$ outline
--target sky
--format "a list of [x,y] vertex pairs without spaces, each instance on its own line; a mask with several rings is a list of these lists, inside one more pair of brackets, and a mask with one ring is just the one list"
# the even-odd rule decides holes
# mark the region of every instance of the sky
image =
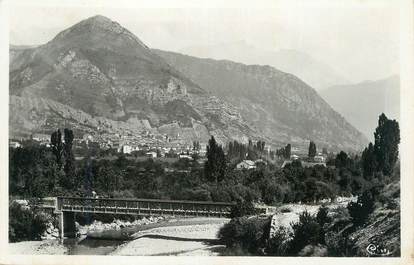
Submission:
[[391,1],[357,1],[350,5],[338,0],[325,5],[310,5],[300,1],[292,6],[284,1],[268,7],[254,6],[207,8],[192,7],[164,8],[142,7],[114,8],[85,6],[81,7],[48,5],[49,6],[13,6],[10,10],[10,43],[17,45],[36,45],[45,43],[53,38],[57,33],[86,18],[99,14],[118,22],[136,35],[149,47],[172,51],[181,51],[189,47],[206,46],[243,41],[254,47],[268,51],[283,49],[291,49],[306,53],[317,60],[325,63],[354,83],[366,80],[382,79],[399,72],[399,9],[393,6]]

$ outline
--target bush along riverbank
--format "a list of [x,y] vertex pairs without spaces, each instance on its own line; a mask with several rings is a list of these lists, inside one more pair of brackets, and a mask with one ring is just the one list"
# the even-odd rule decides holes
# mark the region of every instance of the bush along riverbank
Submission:
[[9,205],[9,242],[15,242],[46,239],[57,238],[59,235],[57,227],[57,222],[56,218],[36,207],[33,203],[24,200],[20,201],[14,200]]
[[[38,207],[35,201],[23,200],[11,200],[9,207],[9,241],[12,242],[50,240],[59,238],[59,232],[57,216],[45,211]],[[89,214],[77,214],[75,223],[78,236],[85,236],[89,233],[97,233],[105,231],[114,231],[132,227],[152,224],[165,220],[165,217],[155,216],[141,217],[125,215],[111,215]]]
[[270,217],[252,216],[246,216],[234,218],[219,231],[219,239],[228,248],[224,255],[292,256],[361,256],[365,257],[376,256],[387,257],[400,255],[400,209],[399,205],[400,199],[399,182],[389,184],[380,190],[370,189],[359,195],[356,202],[352,201],[344,206],[321,206],[317,209],[311,207],[295,215],[292,209],[281,208],[279,212]]

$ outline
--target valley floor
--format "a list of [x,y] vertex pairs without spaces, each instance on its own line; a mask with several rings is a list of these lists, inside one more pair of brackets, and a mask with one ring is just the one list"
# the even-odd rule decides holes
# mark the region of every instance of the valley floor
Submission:
[[[14,243],[9,244],[10,254],[66,254],[70,254],[121,255],[129,256],[150,255],[184,255],[213,256],[220,255],[225,249],[225,245],[220,245],[217,239],[217,234],[221,227],[231,219],[221,218],[203,218],[199,218],[173,219],[168,221],[137,228],[137,232],[132,235],[133,240],[122,244],[117,244],[109,248],[100,247],[102,251],[88,247],[82,246],[81,252],[73,252],[59,240],[30,241]],[[300,213],[307,209],[312,215],[316,213],[320,205],[294,204],[286,204],[279,207],[275,207],[272,212],[277,215],[273,218],[279,225],[288,227],[291,223],[297,221]],[[329,207],[334,207],[345,204],[353,198],[340,198],[340,200],[329,204]],[[88,248],[92,252],[88,253]]]

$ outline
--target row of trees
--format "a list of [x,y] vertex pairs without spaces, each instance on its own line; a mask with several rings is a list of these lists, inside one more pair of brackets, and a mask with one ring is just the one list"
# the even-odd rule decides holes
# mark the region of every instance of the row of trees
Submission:
[[38,146],[10,149],[10,191],[12,195],[21,195],[29,197],[39,197],[65,194],[69,195],[90,196],[92,189],[102,196],[113,196],[176,199],[226,201],[262,201],[268,204],[273,204],[283,202],[312,201],[324,198],[330,198],[340,194],[356,193],[360,187],[365,185],[364,181],[352,178],[354,173],[347,167],[338,171],[332,168],[319,167],[307,168],[302,167],[300,162],[294,163],[282,169],[270,165],[250,171],[234,171],[229,167],[222,147],[212,138],[209,142],[207,161],[202,167],[197,161],[179,160],[175,163],[162,162],[149,159],[142,162],[120,156],[116,159],[86,159],[75,162],[75,169],[72,181],[66,186],[62,186],[62,190],[56,189],[53,181],[56,175],[63,180],[67,178],[63,171],[58,169],[58,164],[54,155],[48,148]]
[[[62,133],[59,129],[51,134],[51,148],[56,160],[57,166],[59,171],[64,170],[64,178],[58,179],[56,176],[55,181],[56,188],[60,184],[65,188],[71,188],[75,177],[75,166],[74,162],[75,160],[74,155],[72,150],[73,144],[74,135],[72,130],[65,128],[64,131],[64,137],[62,142]],[[62,174],[58,174],[58,176]]]
[[254,144],[252,140],[249,140],[248,144],[239,143],[238,141],[234,140],[234,141],[229,143],[228,146],[227,156],[231,161],[232,159],[239,160],[247,159],[251,160],[255,160],[263,156],[265,148],[265,142],[260,140],[255,143]]
[[[229,164],[229,155],[251,150],[258,152],[264,151],[265,142],[252,143],[246,146],[233,141],[230,154],[226,156],[223,149],[212,136],[207,145],[207,159],[204,166],[195,161],[180,160],[172,165],[166,162],[157,162],[150,160],[142,162],[127,159],[121,155],[116,160],[104,159],[95,160],[86,158],[80,161],[75,161],[72,152],[73,132],[65,128],[63,139],[59,130],[52,134],[52,148],[25,144],[25,148],[10,149],[10,192],[15,195],[34,196],[41,196],[53,194],[82,192],[87,195],[92,189],[110,196],[123,191],[138,197],[196,199],[220,201],[231,201],[248,198],[252,201],[261,201],[271,204],[280,202],[313,201],[338,195],[357,194],[373,183],[382,182],[384,177],[378,176],[372,179],[366,169],[371,166],[373,171],[389,172],[389,168],[393,168],[398,155],[399,130],[395,123],[386,121],[382,115],[376,133],[376,144],[367,147],[362,157],[348,155],[341,151],[331,163],[337,168],[323,167],[304,168],[299,161],[290,164],[283,169],[277,168],[271,164],[247,172],[233,171]],[[287,154],[290,144],[284,148]],[[387,161],[387,165],[379,161]],[[180,186],[170,180],[175,180]],[[384,156],[385,149],[388,155]],[[180,179],[185,179],[184,184]]]
[[277,150],[276,153],[276,154],[278,157],[282,157],[286,159],[290,159],[291,155],[291,144],[287,144],[286,146],[282,148]]

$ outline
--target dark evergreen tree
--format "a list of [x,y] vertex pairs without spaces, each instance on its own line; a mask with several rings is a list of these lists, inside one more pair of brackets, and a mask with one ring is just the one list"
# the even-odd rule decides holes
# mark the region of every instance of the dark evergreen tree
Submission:
[[374,208],[375,199],[373,194],[371,190],[367,190],[363,192],[363,194],[358,196],[358,199],[356,203],[352,202],[350,202],[347,206],[347,208],[354,224],[358,226],[362,225],[367,219],[369,215],[373,212]]
[[204,169],[205,175],[208,181],[215,182],[216,184],[221,181],[224,177],[226,169],[226,160],[222,146],[218,145],[213,135],[208,143],[207,148],[207,161],[205,162]]
[[347,153],[343,151],[342,151],[336,156],[335,161],[335,167],[339,168],[343,168],[348,166],[349,164],[349,159]]
[[366,147],[362,153],[361,159],[363,174],[364,177],[373,176],[377,167],[378,168],[376,155],[373,143],[369,143],[368,147]]
[[255,145],[254,150],[260,153],[263,153],[264,151],[265,143],[264,141],[260,141],[260,140],[256,143],[256,147]]
[[75,175],[75,162],[74,155],[72,150],[74,135],[72,130],[65,128],[64,131],[64,136],[63,151],[65,162],[64,167],[65,177],[66,177],[63,184],[66,188],[73,188],[74,181]]
[[378,171],[382,171],[383,175],[391,175],[394,167],[398,159],[398,146],[400,142],[400,134],[399,125],[396,120],[390,120],[382,113],[379,118],[378,125],[374,134],[375,139],[375,143],[374,147],[377,161]]
[[286,146],[280,149],[277,149],[276,151],[276,155],[279,157],[281,157],[285,159],[289,159],[291,155],[291,144],[287,144]]
[[193,141],[193,151],[199,151],[201,149],[200,144],[200,142],[198,141]]
[[284,149],[284,157],[285,159],[289,159],[291,156],[291,144],[287,144],[285,148]]
[[310,141],[308,153],[308,157],[310,158],[314,158],[316,155],[316,144],[312,141]]
[[63,148],[62,137],[60,129],[59,129],[51,134],[51,145],[52,151],[55,156],[56,161],[58,165],[59,169],[61,169],[63,164],[62,160],[63,152]]

